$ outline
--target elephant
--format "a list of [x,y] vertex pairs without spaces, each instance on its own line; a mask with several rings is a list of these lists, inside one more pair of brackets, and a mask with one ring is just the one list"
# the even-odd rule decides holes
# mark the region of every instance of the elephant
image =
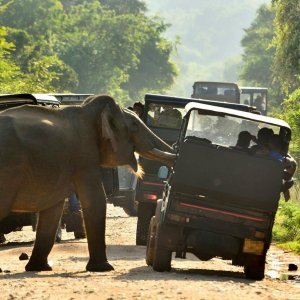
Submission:
[[118,105],[114,99],[107,95],[95,95],[89,97],[79,105],[73,105],[57,108],[27,105],[8,109],[0,113],[0,220],[11,212],[39,212],[36,236],[31,256],[25,268],[26,271],[51,271],[52,269],[48,263],[48,256],[53,246],[56,232],[63,209],[64,201],[72,192],[76,192],[81,203],[86,231],[89,254],[89,259],[86,266],[86,271],[100,272],[114,270],[113,266],[107,261],[105,238],[106,206],[106,197],[101,178],[101,167],[109,168],[126,165],[139,176],[143,176],[134,153],[146,158],[159,161],[171,166],[175,160],[175,155],[171,147],[154,134],[135,113]]

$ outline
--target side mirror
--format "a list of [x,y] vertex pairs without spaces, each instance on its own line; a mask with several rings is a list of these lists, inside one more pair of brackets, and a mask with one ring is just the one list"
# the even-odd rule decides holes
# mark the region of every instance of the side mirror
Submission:
[[159,169],[158,173],[158,177],[163,180],[163,179],[167,179],[167,178],[169,174],[169,169],[165,166],[161,166]]

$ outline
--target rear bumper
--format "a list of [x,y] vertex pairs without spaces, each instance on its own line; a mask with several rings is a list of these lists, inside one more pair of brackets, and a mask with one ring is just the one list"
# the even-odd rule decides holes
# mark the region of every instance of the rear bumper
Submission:
[[144,202],[156,204],[157,200],[161,198],[163,193],[165,184],[162,182],[154,181],[146,179],[144,180],[139,181],[136,192],[137,197],[137,201],[142,202]]

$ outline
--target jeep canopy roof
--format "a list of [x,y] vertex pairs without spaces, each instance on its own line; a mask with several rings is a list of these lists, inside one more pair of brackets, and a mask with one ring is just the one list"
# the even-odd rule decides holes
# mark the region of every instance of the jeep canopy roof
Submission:
[[227,115],[238,117],[240,118],[254,121],[268,124],[287,128],[290,132],[290,126],[284,121],[279,119],[251,113],[243,111],[238,111],[233,109],[222,107],[213,106],[200,103],[193,102],[189,102],[185,107],[185,109],[187,113],[192,110],[195,109],[205,110]]
[[60,101],[55,97],[51,95],[45,94],[8,94],[4,95],[0,95],[0,109],[2,110],[13,106],[17,106],[25,104],[31,104],[38,105],[36,104],[47,105],[59,105]]
[[157,102],[163,104],[175,104],[184,106],[188,103],[191,102],[195,102],[222,107],[230,108],[235,109],[240,111],[251,112],[255,110],[255,108],[249,105],[233,103],[224,102],[211,100],[200,99],[196,99],[184,97],[179,97],[166,95],[156,94],[146,94],[144,99],[145,99],[146,110],[148,102]]
[[76,94],[72,93],[68,94],[64,94],[60,93],[62,94],[51,94],[51,95],[56,97],[59,101],[60,99],[61,104],[71,105],[74,104],[81,104],[85,99],[94,94]]

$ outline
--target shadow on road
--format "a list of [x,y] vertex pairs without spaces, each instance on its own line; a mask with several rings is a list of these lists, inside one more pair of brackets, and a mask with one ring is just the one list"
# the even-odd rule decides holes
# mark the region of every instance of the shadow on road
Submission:
[[3,248],[7,249],[8,248],[18,247],[29,246],[34,244],[34,240],[30,241],[16,242],[8,242],[1,244],[0,245],[0,249]]
[[[121,274],[115,278],[122,279],[128,279],[130,278],[134,280],[153,280],[153,274],[155,274],[155,280],[162,280],[166,281],[170,280],[187,281],[204,281],[202,280],[211,281],[216,281],[221,282],[231,281],[245,283],[253,283],[253,281],[245,279],[243,272],[231,271],[216,270],[198,269],[184,269],[172,268],[170,272],[157,272],[152,269],[152,267],[146,266],[131,269],[127,274]],[[153,273],[152,276],[148,273]]]

